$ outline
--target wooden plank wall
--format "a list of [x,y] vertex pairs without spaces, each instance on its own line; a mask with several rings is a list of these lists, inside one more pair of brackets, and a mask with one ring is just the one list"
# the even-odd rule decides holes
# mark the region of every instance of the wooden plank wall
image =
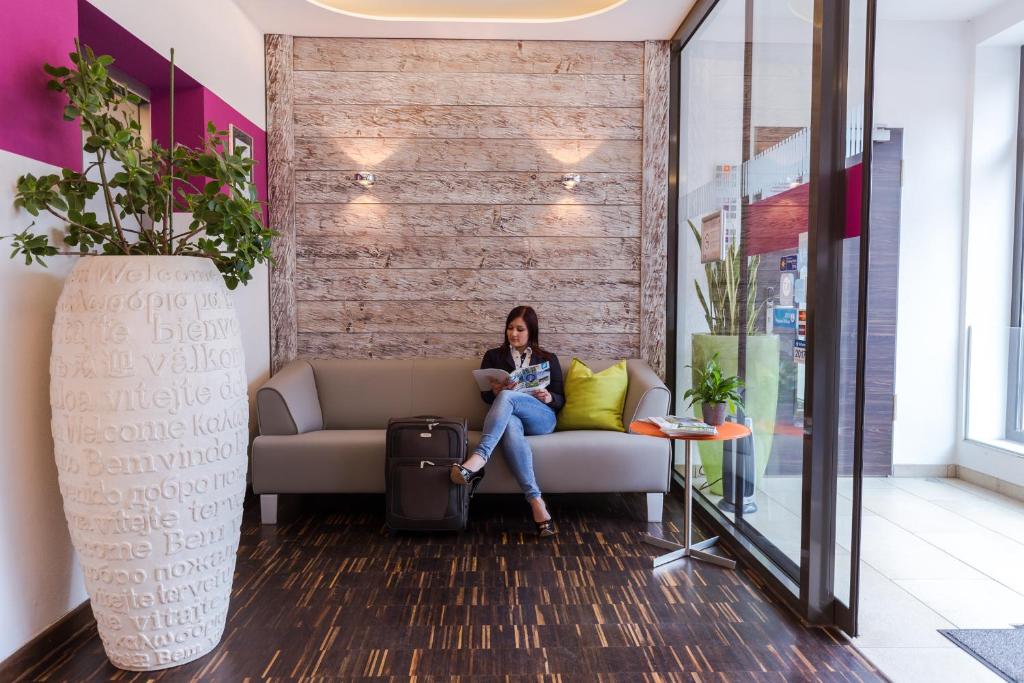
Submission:
[[[517,303],[533,304],[541,318],[542,344],[564,357],[645,357],[661,372],[664,366],[664,208],[667,191],[667,160],[668,60],[667,43],[315,38],[267,36],[268,106],[274,182],[289,186],[275,195],[288,201],[274,213],[275,251],[284,257],[270,275],[293,286],[272,285],[272,352],[275,370],[293,357],[475,357],[501,341],[505,314]],[[359,170],[376,174],[375,186],[365,189],[351,178]],[[572,191],[561,186],[561,175],[580,172],[583,182]],[[665,101],[652,114],[644,96]],[[647,308],[654,322],[641,334]]]
[[268,178],[268,212],[270,224],[280,235],[272,241],[274,259],[270,267],[270,294],[271,372],[275,373],[296,355],[297,344],[295,274],[294,149],[293,115],[292,110],[293,38],[285,35],[267,35],[265,46],[266,51]]

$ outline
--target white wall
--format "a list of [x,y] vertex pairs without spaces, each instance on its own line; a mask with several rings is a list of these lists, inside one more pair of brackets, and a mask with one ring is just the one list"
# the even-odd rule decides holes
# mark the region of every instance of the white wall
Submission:
[[[4,454],[0,459],[0,614],[4,614],[0,637],[0,661],[9,655],[25,642],[85,599],[84,583],[70,543],[57,484],[49,422],[48,375],[51,324],[62,281],[71,266],[71,257],[54,257],[46,269],[7,259],[9,242],[3,240],[0,256],[0,320],[4,320],[0,343],[0,432]],[[12,209],[15,178],[22,173],[44,174],[58,171],[55,167],[0,150],[0,235],[23,230],[33,219]],[[41,232],[56,223],[43,218],[36,223]]]
[[968,22],[879,22],[877,29],[875,80],[875,125],[904,129],[904,171],[901,214],[895,392],[898,396],[894,428],[894,464],[953,464],[956,450],[960,307],[961,244],[964,219],[965,148],[973,46]]
[[[73,262],[71,257],[54,257],[46,269],[6,259],[9,242],[0,242],[0,378],[0,432],[3,449],[0,465],[0,658],[4,659],[87,598],[66,527],[58,489],[49,424],[48,367],[51,322],[62,283]],[[265,127],[265,101],[262,34],[230,0],[177,0],[172,3],[96,0],[93,4],[162,53],[173,45],[182,68],[259,126]],[[235,296],[245,346],[247,373],[251,389],[269,374],[269,325],[267,271],[261,266],[250,285]],[[0,234],[9,234],[30,225],[32,218],[12,209],[15,178],[22,174],[54,172],[54,167],[0,150]],[[52,225],[43,219],[37,229]]]
[[976,18],[972,21],[975,42],[979,45],[991,46],[995,45],[1012,46],[1018,47],[1024,43],[1024,4],[1017,0],[1006,0]]

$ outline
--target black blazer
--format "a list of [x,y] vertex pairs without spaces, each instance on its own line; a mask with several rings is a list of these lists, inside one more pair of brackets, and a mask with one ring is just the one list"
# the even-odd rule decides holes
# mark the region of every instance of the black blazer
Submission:
[[[551,352],[546,352],[547,358],[530,358],[533,364],[545,361],[550,362],[550,384],[546,388],[552,397],[552,401],[547,406],[557,413],[564,406],[564,383],[563,376],[557,356]],[[487,369],[496,368],[512,373],[515,369],[509,350],[504,351],[499,347],[487,351],[483,357],[480,368]],[[484,391],[480,394],[485,403],[492,404],[495,398],[494,392]]]

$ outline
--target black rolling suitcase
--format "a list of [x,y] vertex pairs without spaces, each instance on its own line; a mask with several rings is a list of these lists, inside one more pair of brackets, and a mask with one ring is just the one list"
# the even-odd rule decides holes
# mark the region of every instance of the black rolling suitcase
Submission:
[[389,530],[418,530],[422,531],[463,530],[467,526],[469,502],[475,487],[457,485],[450,481],[450,466],[464,461],[468,447],[467,420],[430,416],[391,418],[387,427],[385,476],[386,488],[386,523]]

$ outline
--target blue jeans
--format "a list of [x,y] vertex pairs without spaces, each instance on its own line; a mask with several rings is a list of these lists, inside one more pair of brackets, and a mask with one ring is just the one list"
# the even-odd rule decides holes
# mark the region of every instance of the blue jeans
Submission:
[[497,395],[483,423],[483,434],[476,451],[487,461],[500,440],[508,465],[528,500],[542,496],[534,475],[532,451],[524,436],[551,433],[555,428],[556,416],[554,411],[532,395],[505,390]]

